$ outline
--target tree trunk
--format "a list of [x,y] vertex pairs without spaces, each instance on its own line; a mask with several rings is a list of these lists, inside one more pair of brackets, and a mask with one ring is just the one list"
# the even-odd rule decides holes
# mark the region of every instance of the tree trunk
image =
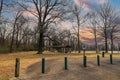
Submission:
[[105,38],[105,53],[108,53],[108,47],[107,42],[107,38]]
[[80,43],[79,32],[78,35],[78,53],[80,53]]
[[43,32],[40,32],[38,42],[38,53],[36,54],[42,54],[44,45],[42,44],[44,44],[44,40],[42,39],[44,39]]
[[77,15],[77,19],[78,29],[78,53],[82,52],[81,51],[80,48],[80,29],[79,31],[80,27],[80,24],[78,16]]
[[96,54],[98,51],[98,44],[97,43],[96,32],[94,36],[95,36],[95,40],[94,38],[95,42],[95,44]]
[[42,20],[39,20],[38,25],[39,32],[38,43],[38,50],[37,54],[42,54],[44,45],[43,46],[44,42],[44,33],[43,29],[44,31],[43,26],[44,26],[41,21]]
[[19,48],[21,41],[18,41],[17,46],[16,44],[16,48]]
[[18,29],[16,36],[16,45],[18,49],[18,39],[19,31]]
[[105,32],[104,30],[105,34],[105,53],[108,53],[108,48],[107,37],[108,37],[107,34],[106,30],[107,32],[106,28],[106,24],[105,27]]
[[16,21],[14,24],[13,30],[12,37],[10,45],[10,48],[9,52],[12,53],[13,49],[12,51],[13,47],[13,45],[15,32],[15,27]]
[[3,5],[3,0],[1,0],[0,5],[0,17],[1,17]]

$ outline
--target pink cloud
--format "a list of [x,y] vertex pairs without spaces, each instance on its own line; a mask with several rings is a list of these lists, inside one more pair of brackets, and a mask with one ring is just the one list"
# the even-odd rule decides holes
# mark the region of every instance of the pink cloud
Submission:
[[35,18],[35,16],[29,12],[27,12],[27,11],[23,13],[23,16],[26,16],[31,18]]
[[98,7],[98,5],[102,4],[108,1],[106,0],[74,0],[75,4],[82,7],[82,8],[87,9],[93,9]]

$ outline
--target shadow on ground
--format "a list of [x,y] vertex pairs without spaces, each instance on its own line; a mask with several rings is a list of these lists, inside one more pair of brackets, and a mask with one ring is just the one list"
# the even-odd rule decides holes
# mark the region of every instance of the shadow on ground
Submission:
[[88,61],[87,64],[87,68],[83,67],[83,61],[82,57],[68,57],[68,70],[64,70],[64,58],[62,57],[58,57],[60,58],[56,58],[49,60],[46,61],[46,69],[45,74],[41,74],[41,62],[36,62],[38,63],[33,64],[27,68],[26,72],[24,76],[20,77],[20,80],[120,80],[120,61],[119,61],[120,59],[116,58],[114,59],[113,64],[110,64],[109,58],[101,58],[101,62],[99,67],[98,65],[97,67],[96,58],[88,58],[87,61]]

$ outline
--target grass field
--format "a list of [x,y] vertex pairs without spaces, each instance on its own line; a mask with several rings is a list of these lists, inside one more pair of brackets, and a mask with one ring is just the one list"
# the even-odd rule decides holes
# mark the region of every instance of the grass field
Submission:
[[[46,52],[45,54],[36,54],[36,52],[34,51],[32,52],[21,52],[9,54],[0,54],[0,80],[9,80],[9,78],[14,77],[14,73],[15,61],[16,58],[20,58],[21,60],[20,74],[23,74],[26,68],[30,65],[37,62],[41,61],[42,56],[43,57],[47,57],[45,58],[49,59],[53,57],[58,57],[73,56],[78,56],[82,57],[82,54],[73,53],[69,54],[68,52],[67,54],[61,53],[55,53],[57,54],[53,53],[50,54]],[[90,54],[85,54],[89,57],[96,57],[97,54],[93,53],[93,54],[88,53]],[[116,57],[120,57],[120,54],[115,54],[112,56]],[[104,56],[109,56],[109,54],[107,54]]]
[[29,65],[35,62],[40,60],[39,56],[40,57],[39,55],[35,55],[35,52],[20,52],[22,53],[18,53],[6,54],[0,54],[0,80],[8,80],[9,78],[14,76],[14,72],[15,60],[16,58],[20,58],[21,60],[21,65],[22,63],[21,69],[21,73],[23,73],[25,68]]

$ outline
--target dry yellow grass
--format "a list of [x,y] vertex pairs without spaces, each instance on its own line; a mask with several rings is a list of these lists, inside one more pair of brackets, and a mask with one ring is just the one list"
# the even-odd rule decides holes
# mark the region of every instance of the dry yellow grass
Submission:
[[19,53],[7,54],[0,54],[0,80],[8,80],[9,78],[14,76],[15,59],[17,58],[20,58],[21,60],[21,71],[20,69],[21,73],[20,71],[21,75],[27,67],[28,66],[31,64],[33,64],[35,62],[39,61],[40,59],[38,55],[35,55],[35,52],[26,52],[28,53],[24,52],[23,53]]
[[[69,56],[81,56],[82,58],[82,54],[72,53],[74,54],[63,54],[59,53],[53,54],[49,54],[39,55],[35,53],[37,52],[33,51],[34,52],[21,52],[9,54],[0,54],[0,80],[7,80],[15,75],[14,74],[15,60],[16,58],[20,58],[21,60],[20,74],[23,74],[26,68],[30,65],[41,60],[41,57],[58,57],[62,56],[60,57]],[[98,54],[85,54],[90,57],[94,57]],[[115,54],[117,55],[113,55],[116,57],[120,56],[120,54]],[[108,54],[105,55],[108,56]]]

